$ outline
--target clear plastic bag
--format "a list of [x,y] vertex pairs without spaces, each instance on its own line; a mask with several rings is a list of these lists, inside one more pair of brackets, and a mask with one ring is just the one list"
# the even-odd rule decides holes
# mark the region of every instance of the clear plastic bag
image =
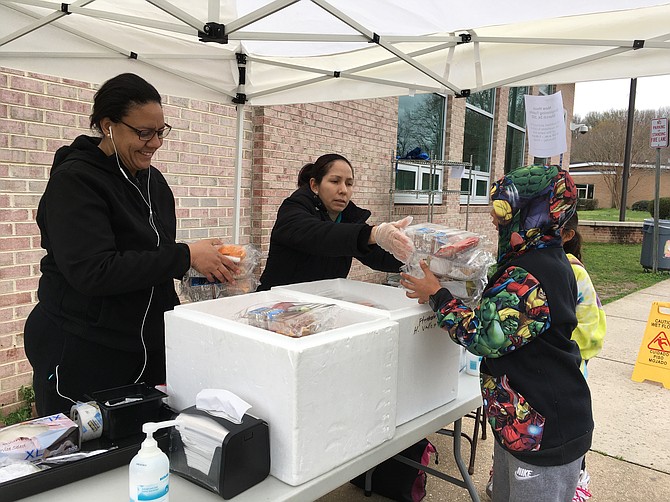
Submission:
[[302,337],[331,329],[334,325],[340,309],[337,305],[329,304],[311,303],[303,302],[280,302],[269,305],[265,304],[249,307],[240,313],[239,317],[246,320],[250,325],[292,337]]
[[224,245],[220,247],[219,251],[234,260],[239,269],[239,273],[234,276],[235,283],[223,282],[209,282],[207,278],[191,267],[180,281],[180,293],[193,302],[227,297],[254,292],[260,283],[255,276],[255,271],[260,263],[261,253],[254,245],[248,244],[244,245]]
[[464,230],[455,229],[432,223],[424,223],[407,227],[405,232],[415,244],[415,251],[401,270],[415,277],[423,277],[423,272],[419,264],[420,260],[425,260],[431,270],[436,276],[442,286],[450,290],[453,296],[463,301],[466,305],[473,307],[478,302],[487,283],[488,268],[496,262],[493,256],[487,249],[491,246],[485,236]]

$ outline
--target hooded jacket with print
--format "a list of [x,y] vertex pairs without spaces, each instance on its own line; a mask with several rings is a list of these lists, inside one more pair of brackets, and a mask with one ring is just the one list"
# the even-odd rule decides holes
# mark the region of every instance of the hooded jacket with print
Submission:
[[41,262],[41,276],[38,289],[39,306],[67,332],[101,345],[132,352],[141,352],[143,347],[140,335],[143,323],[144,340],[148,350],[164,350],[164,327],[163,314],[179,303],[172,280],[182,277],[190,265],[189,246],[176,243],[176,218],[173,194],[162,174],[154,167],[138,172],[136,179],[127,172],[125,177],[115,155],[107,156],[98,146],[100,138],[78,136],[71,145],[60,148],[56,153],[47,187],[38,207],[37,222],[46,254]]
[[560,242],[560,228],[576,209],[576,189],[569,174],[555,166],[529,166],[515,170],[492,186],[491,199],[500,223],[497,270],[491,278],[477,307],[471,310],[444,289],[438,292],[438,322],[455,341],[474,354],[483,356],[480,375],[482,396],[486,414],[499,444],[517,458],[532,465],[563,465],[578,459],[587,452],[591,444],[593,426],[590,392],[580,369],[580,352],[570,335],[577,324],[575,312],[577,295],[575,277]]

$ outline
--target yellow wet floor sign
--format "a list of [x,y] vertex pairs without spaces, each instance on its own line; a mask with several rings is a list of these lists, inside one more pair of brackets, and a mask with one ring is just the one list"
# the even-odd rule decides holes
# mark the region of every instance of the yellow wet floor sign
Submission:
[[660,308],[670,309],[670,303],[664,302],[653,302],[645,331],[631,379],[637,382],[648,380],[662,383],[665,388],[670,389],[670,314],[662,312]]

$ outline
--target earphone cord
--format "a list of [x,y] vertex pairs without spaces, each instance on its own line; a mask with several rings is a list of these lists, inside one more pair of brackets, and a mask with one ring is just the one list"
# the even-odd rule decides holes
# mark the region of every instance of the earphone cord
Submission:
[[75,404],[77,403],[76,401],[69,397],[64,395],[60,392],[59,383],[59,372],[58,374],[59,369],[59,365],[56,365],[55,370],[55,375],[56,383],[55,387],[56,389],[56,393],[61,397],[70,401]]
[[[120,171],[126,179],[138,192],[149,209],[149,223],[157,237],[157,242],[156,246],[159,247],[160,243],[160,235],[154,222],[153,217],[153,213],[151,203],[150,180],[151,168],[149,168],[147,183],[147,189],[148,201],[144,197],[139,187],[130,180],[120,164],[118,152],[115,145],[110,128],[110,137],[114,149],[116,161]],[[152,301],[154,293],[154,286],[152,286],[148,304],[143,316],[140,332],[140,336],[142,344],[144,356],[142,370],[134,382],[135,383],[139,382],[146,368],[148,360],[148,356],[146,344],[144,337],[144,327]]]
[[120,164],[118,152],[116,148],[110,128],[110,137],[113,147],[118,167],[124,177],[138,192],[141,198],[145,203],[149,209],[149,224],[157,237],[157,248],[160,244],[160,235],[153,219],[153,212],[151,204],[150,179],[151,169],[149,167],[147,182],[147,189],[148,201],[144,196],[138,186],[130,180],[128,176],[121,166]]

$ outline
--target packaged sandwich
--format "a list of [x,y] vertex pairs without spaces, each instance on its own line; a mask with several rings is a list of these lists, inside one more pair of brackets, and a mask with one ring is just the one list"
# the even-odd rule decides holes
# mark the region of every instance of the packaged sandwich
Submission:
[[218,251],[229,258],[235,263],[239,270],[234,276],[235,281],[222,283],[217,280],[211,282],[204,276],[191,267],[180,281],[180,293],[193,302],[232,296],[254,292],[260,283],[256,278],[256,270],[260,263],[261,254],[256,246],[249,244],[240,245],[236,244],[226,244],[219,247]]
[[298,302],[281,302],[272,304],[256,305],[244,310],[239,317],[246,320],[250,325],[288,336],[297,338],[313,334],[331,329],[335,324],[336,318],[340,309],[337,305],[329,304]]

